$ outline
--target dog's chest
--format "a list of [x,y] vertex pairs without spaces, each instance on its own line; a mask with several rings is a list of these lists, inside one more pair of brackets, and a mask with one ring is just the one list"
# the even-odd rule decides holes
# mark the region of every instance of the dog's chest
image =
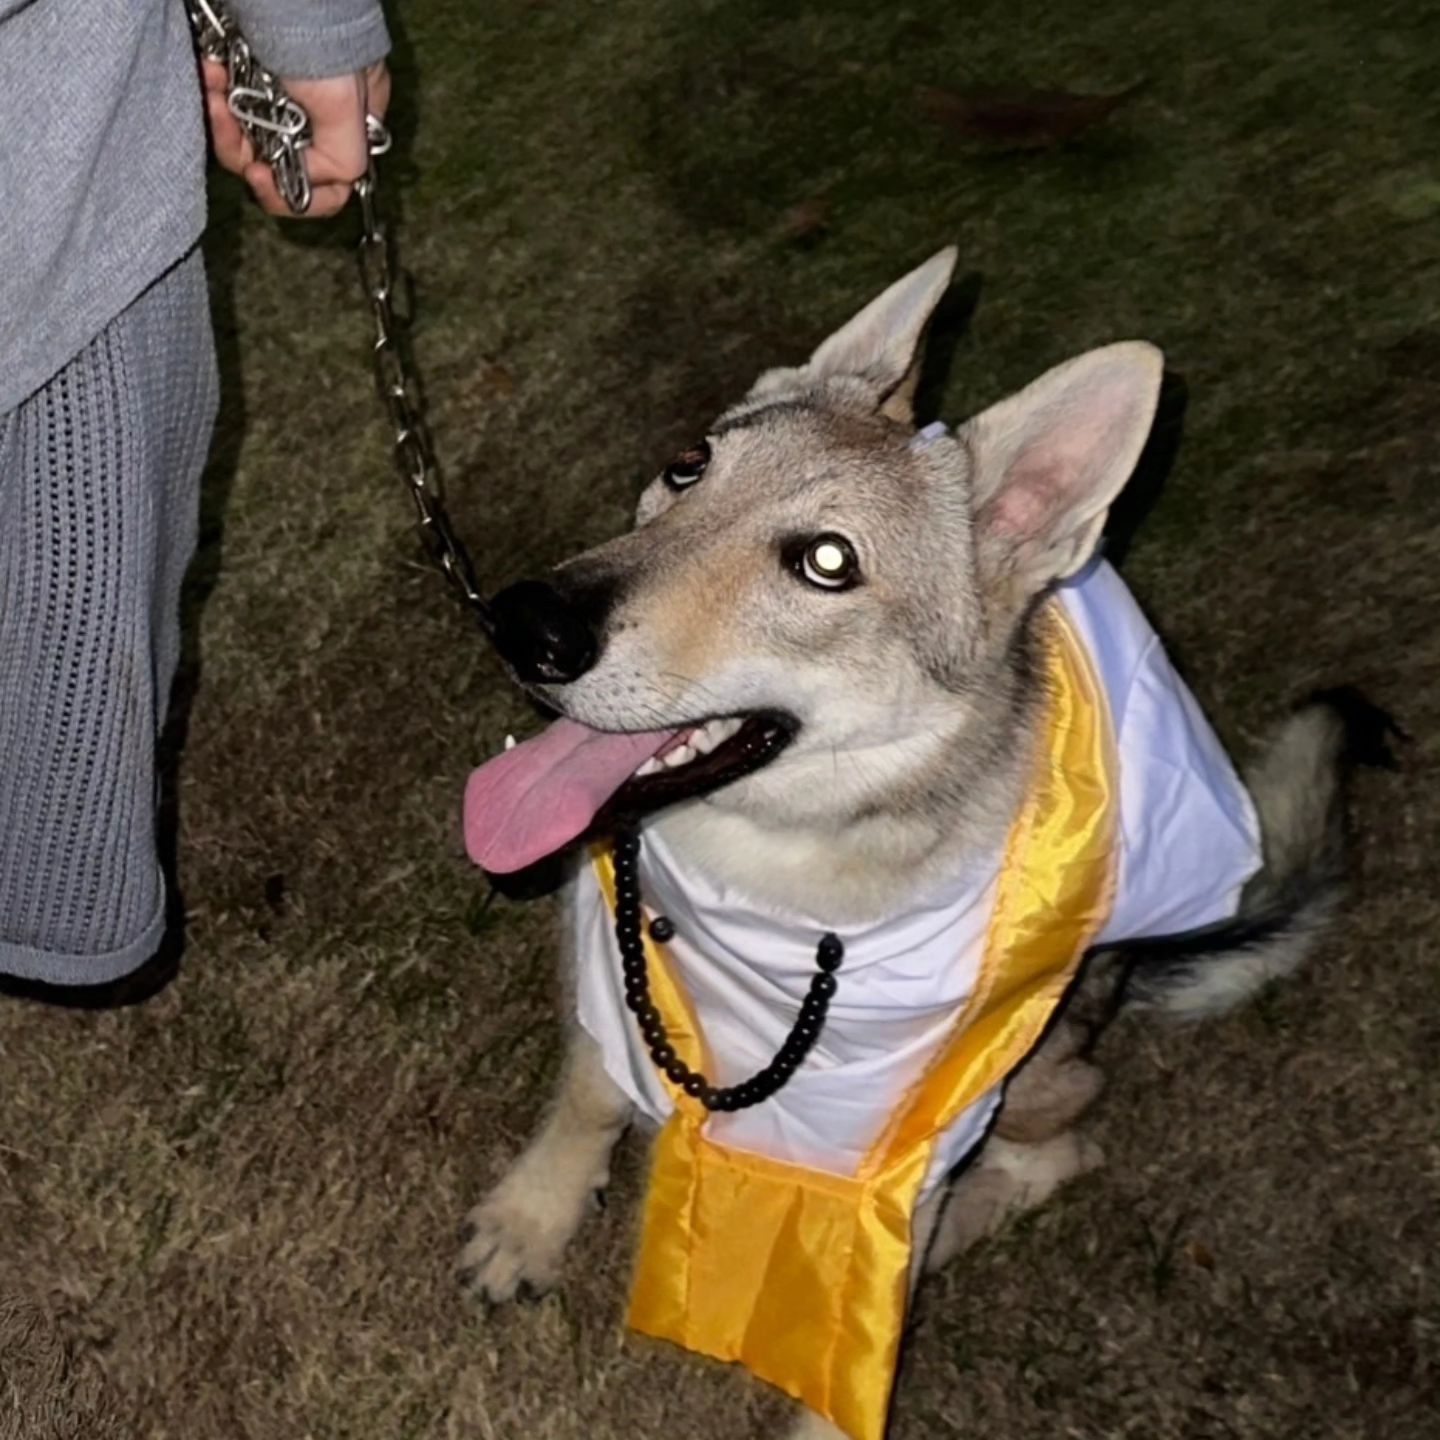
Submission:
[[[880,924],[845,927],[813,917],[765,911],[736,899],[702,875],[688,872],[659,836],[647,834],[641,858],[641,890],[648,918],[664,914],[676,928],[665,954],[695,1013],[707,1052],[707,1077],[719,1085],[735,1084],[768,1064],[787,1037],[816,970],[816,943],[827,930],[839,934],[846,950],[820,1039],[782,1090],[753,1109],[710,1117],[707,1133],[723,1144],[833,1173],[852,1175],[894,1111],[955,1027],[977,983],[999,861],[948,886],[944,894]],[[608,906],[592,873],[583,875],[575,913],[580,1021],[602,1048],[610,1074],[651,1119],[664,1120],[672,1105],[625,1006],[619,951]],[[964,1128],[978,1132],[991,1108],[985,1104]]]

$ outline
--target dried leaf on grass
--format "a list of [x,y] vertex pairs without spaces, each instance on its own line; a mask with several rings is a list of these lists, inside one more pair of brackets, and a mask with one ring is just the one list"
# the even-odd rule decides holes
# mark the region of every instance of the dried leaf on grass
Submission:
[[985,143],[1005,150],[1030,150],[1057,147],[1105,120],[1143,88],[1145,80],[1112,94],[1082,95],[1060,89],[982,88],[958,91],[928,86],[919,92],[920,103],[930,118],[964,140]]
[[498,361],[485,356],[479,369],[477,378],[481,387],[503,397],[512,394],[516,388],[516,381],[510,371]]
[[1213,1253],[1204,1242],[1194,1239],[1189,1239],[1184,1246],[1184,1252],[1187,1258],[1196,1266],[1208,1271],[1213,1271],[1216,1266],[1216,1261]]
[[806,245],[816,243],[828,229],[832,205],[829,195],[818,193],[788,208],[781,217],[779,233],[781,239],[795,244]]

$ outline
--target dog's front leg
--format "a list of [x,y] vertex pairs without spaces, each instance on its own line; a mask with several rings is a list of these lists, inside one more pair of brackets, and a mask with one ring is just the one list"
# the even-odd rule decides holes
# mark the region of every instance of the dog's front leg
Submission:
[[1009,1218],[1043,1204],[1060,1185],[1097,1167],[1104,1159],[1099,1147],[1073,1127],[1103,1089],[1103,1073],[1081,1055],[1087,1036],[1087,1028],[1063,1019],[1011,1080],[992,1132],[979,1152],[951,1184],[947,1203],[933,1239],[926,1267],[934,1271],[983,1238],[999,1231]]
[[[925,1259],[944,1206],[946,1191],[942,1186],[935,1194],[917,1206],[912,1223],[912,1248],[909,1271],[909,1292],[912,1300],[919,1279],[925,1268]],[[804,1411],[786,1440],[846,1440],[845,1433],[829,1421],[810,1411]]]
[[501,1303],[523,1293],[541,1294],[555,1283],[564,1250],[583,1218],[592,1197],[608,1183],[610,1154],[630,1118],[631,1104],[605,1072],[598,1046],[576,1025],[573,1029],[559,1091],[545,1124],[494,1190],[472,1209],[462,1231],[463,1246],[456,1271],[458,1283],[483,1299]]

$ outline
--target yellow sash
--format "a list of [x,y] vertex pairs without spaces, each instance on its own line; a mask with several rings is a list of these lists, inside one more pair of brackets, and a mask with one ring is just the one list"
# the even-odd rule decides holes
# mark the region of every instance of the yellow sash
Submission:
[[[855,1440],[882,1440],[907,1301],[912,1211],[938,1138],[965,1108],[1003,1081],[1036,1043],[1090,942],[1109,913],[1114,889],[1115,767],[1109,711],[1083,648],[1053,601],[1042,618],[1048,665],[1048,708],[1034,782],[1009,836],[976,988],[926,1073],[906,1094],[853,1177],[824,1173],[721,1146],[704,1136],[705,1108],[670,1085],[675,1107],[656,1144],[628,1322],[634,1329],[721,1359],[736,1360],[826,1417]],[[676,1052],[691,1068],[711,1073],[692,1011],[664,952],[646,939],[650,989]],[[595,861],[603,891],[614,908],[613,870],[607,853]]]

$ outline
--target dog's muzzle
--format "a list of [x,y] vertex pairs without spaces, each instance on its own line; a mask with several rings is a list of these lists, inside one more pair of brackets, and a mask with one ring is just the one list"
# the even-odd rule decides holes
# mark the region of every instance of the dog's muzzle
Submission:
[[600,647],[596,631],[590,620],[555,587],[541,581],[521,581],[500,591],[490,602],[494,629],[493,640],[501,655],[523,683],[567,684],[577,679],[595,664]]

